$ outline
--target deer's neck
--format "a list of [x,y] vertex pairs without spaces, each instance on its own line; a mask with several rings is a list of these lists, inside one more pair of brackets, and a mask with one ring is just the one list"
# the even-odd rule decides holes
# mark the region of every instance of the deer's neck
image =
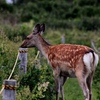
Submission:
[[43,55],[47,58],[47,56],[49,49],[50,44],[45,41],[41,36],[40,34],[38,38],[36,41],[36,46]]

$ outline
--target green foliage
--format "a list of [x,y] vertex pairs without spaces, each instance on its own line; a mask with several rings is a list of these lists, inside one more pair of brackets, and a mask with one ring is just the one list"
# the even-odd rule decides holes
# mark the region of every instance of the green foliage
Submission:
[[13,26],[9,25],[8,27],[8,25],[0,26],[0,28],[3,32],[4,30],[4,35],[5,33],[8,38],[9,39],[15,42],[21,41],[26,38],[29,33],[30,35],[31,30],[32,32],[33,21],[27,24],[28,23],[25,23]]
[[[50,0],[51,1],[43,0],[16,0],[16,1],[13,5],[7,4],[4,2],[1,3],[1,7],[0,11],[4,14],[0,14],[3,16],[0,16],[2,19],[3,20],[10,20],[10,23],[15,24],[21,22],[30,22],[28,21],[33,20],[35,24],[36,23],[40,22],[41,23],[46,23],[48,27],[57,28],[67,28],[71,29],[75,27],[79,29],[86,30],[96,30],[100,28],[100,17],[99,19],[100,13],[100,2],[97,0],[93,1],[95,0],[62,0],[64,1],[58,0],[54,0],[56,1]],[[12,17],[14,21],[13,22],[11,21]],[[5,15],[7,16],[4,16]]]
[[74,20],[74,24],[76,24],[73,26],[81,30],[98,30],[98,29],[100,25],[100,18],[98,17],[90,17],[92,18],[86,17],[81,17],[83,18]]
[[[31,96],[27,97],[28,100],[40,100],[44,99],[47,100],[51,100],[51,99],[53,100],[55,91],[53,88],[55,88],[53,83],[54,83],[53,77],[51,71],[50,67],[49,69],[48,67],[44,60],[41,61],[45,63],[41,63],[41,65],[40,65],[36,63],[35,66],[31,67],[28,71],[26,75],[23,77],[22,78],[20,81],[20,85],[19,89],[21,89],[26,86],[27,87],[29,87],[30,93],[29,95]],[[21,96],[25,97],[24,95]]]
[[[100,76],[99,78],[100,70],[100,66],[99,68],[100,64],[100,63],[99,63],[98,67],[97,67],[94,79],[94,86],[97,90],[97,94],[100,94],[100,82],[99,84],[100,80]],[[98,100],[100,100],[100,95],[97,96]]]
[[[30,92],[32,92],[35,87],[35,86],[39,81],[40,74],[40,70],[39,69],[35,69],[35,67],[34,67],[30,69],[27,73],[21,80],[20,84],[21,88],[23,86],[29,86]],[[34,76],[34,77],[33,78],[33,76]]]
[[[48,1],[47,0],[39,1],[41,0],[37,1],[36,0],[32,1],[31,0],[29,1],[24,0],[22,1],[18,0],[17,4],[21,4],[25,5],[20,13],[21,15],[21,21],[30,21],[28,20],[33,19],[35,23],[41,22],[42,23],[46,23],[49,27],[60,28],[65,28],[65,27],[69,28],[73,28],[75,26],[76,28],[88,30],[95,30],[100,28],[100,24],[99,26],[100,20],[99,18],[100,14],[100,2],[97,0],[89,0],[85,1],[83,0],[79,0],[65,1],[67,0],[59,1],[61,0],[53,1],[52,0]],[[77,20],[78,18],[78,22],[73,22]],[[39,10],[38,8],[39,6]],[[86,25],[88,26],[85,26]]]
[[4,0],[3,1],[1,0],[0,3],[0,12],[7,11],[12,13],[14,10],[14,9],[13,5],[10,5],[6,4]]
[[[15,60],[17,55],[17,52],[18,44],[15,45],[15,44],[8,40],[9,39],[5,36],[7,35],[5,35],[0,32],[0,73],[3,73],[1,74],[0,75],[0,80],[1,78],[0,82],[0,86],[1,86],[4,79],[7,79],[10,74],[12,69],[14,65]],[[15,73],[14,73],[12,78],[14,78],[17,72],[18,72],[17,67],[16,68]]]
[[87,1],[83,0],[77,0],[80,6],[88,5],[92,6],[91,5],[97,6],[100,5],[100,1],[98,0],[85,0]]
[[38,84],[37,89],[35,88],[33,92],[32,91],[33,94],[31,99],[36,100],[38,100],[42,98],[45,99],[45,95],[43,95],[44,91],[45,93],[48,87],[49,82],[45,82],[42,84]]

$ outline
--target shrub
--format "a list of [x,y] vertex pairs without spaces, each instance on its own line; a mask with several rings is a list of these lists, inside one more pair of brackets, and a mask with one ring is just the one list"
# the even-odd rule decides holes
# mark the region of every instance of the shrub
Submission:
[[86,31],[91,30],[99,30],[100,26],[100,18],[98,17],[83,17],[80,19],[75,19],[73,24],[74,26],[75,27],[81,30],[88,30]]
[[54,98],[55,91],[54,90],[55,86],[54,88],[54,81],[52,77],[53,77],[51,71],[51,70],[52,69],[48,68],[47,63],[43,60],[42,59],[41,67],[38,67],[39,65],[39,63],[37,67],[37,62],[36,64],[36,68],[33,64],[33,67],[30,68],[27,73],[20,81],[20,85],[19,89],[21,89],[26,86],[27,87],[29,87],[30,91],[30,95],[28,98],[27,96],[28,100],[44,100],[42,99],[49,100],[53,100]]
[[0,28],[8,38],[9,39],[12,41],[17,42],[21,41],[26,38],[27,35],[30,34],[31,30],[32,31],[33,26],[33,22],[29,22],[31,23],[27,23],[19,24],[14,26],[8,25],[10,26],[6,25],[0,27]]

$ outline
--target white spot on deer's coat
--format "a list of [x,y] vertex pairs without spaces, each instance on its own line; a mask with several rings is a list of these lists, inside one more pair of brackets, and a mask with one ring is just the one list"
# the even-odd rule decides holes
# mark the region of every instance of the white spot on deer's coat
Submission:
[[89,70],[91,70],[91,66],[92,68],[91,64],[93,61],[93,56],[91,52],[86,54],[83,56],[83,61],[86,66],[88,69]]

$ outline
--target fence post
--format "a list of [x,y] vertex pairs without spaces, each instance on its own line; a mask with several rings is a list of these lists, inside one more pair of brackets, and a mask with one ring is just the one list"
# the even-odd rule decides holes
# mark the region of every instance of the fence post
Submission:
[[3,84],[4,88],[2,95],[2,99],[5,100],[16,100],[16,87],[17,83],[16,80],[10,79],[12,80],[6,80],[8,79],[4,80]]
[[65,44],[65,34],[63,34],[61,38],[61,43]]
[[20,75],[28,73],[27,72],[27,48],[19,48],[19,58],[20,62],[19,66],[20,72],[19,71]]

